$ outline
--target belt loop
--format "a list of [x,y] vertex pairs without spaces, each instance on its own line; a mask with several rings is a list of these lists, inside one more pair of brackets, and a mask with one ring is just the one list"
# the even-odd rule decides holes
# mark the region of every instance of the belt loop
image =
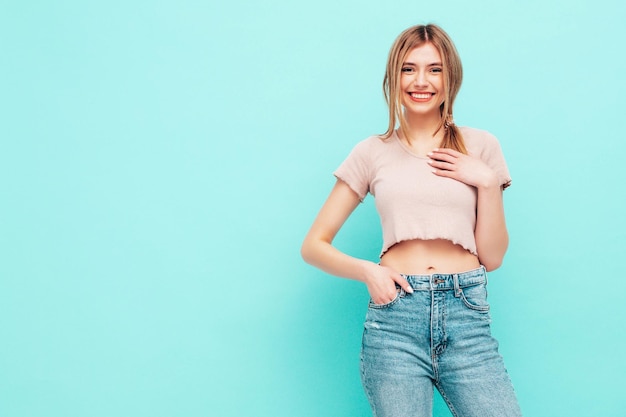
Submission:
[[453,274],[454,293],[454,295],[456,298],[460,297],[461,293],[461,288],[460,290],[459,283],[458,274]]
[[485,278],[485,285],[489,284],[488,283],[488,277],[486,269],[482,264],[481,266],[483,270],[483,274]]

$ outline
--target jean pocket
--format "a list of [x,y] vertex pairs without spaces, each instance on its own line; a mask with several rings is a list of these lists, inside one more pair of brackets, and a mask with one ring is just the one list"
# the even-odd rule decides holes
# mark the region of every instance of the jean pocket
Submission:
[[395,298],[389,302],[384,304],[377,304],[373,302],[371,298],[370,299],[369,303],[369,307],[375,309],[383,309],[388,308],[395,304],[399,299],[403,298],[406,294],[406,293],[403,288],[398,287],[397,289]]
[[486,284],[482,283],[474,286],[466,287],[461,289],[461,298],[464,304],[469,308],[473,310],[484,312],[489,312],[490,306],[487,300],[487,293]]

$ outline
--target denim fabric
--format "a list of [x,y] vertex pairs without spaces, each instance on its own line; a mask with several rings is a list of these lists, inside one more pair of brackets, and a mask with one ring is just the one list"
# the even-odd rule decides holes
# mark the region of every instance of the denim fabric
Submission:
[[507,417],[522,416],[510,379],[498,350],[498,343],[491,335],[489,305],[487,301],[487,276],[483,267],[475,270],[456,274],[404,275],[415,291],[412,295],[399,288],[396,299],[384,306],[370,303],[364,327],[361,361],[362,382],[372,408],[374,417],[432,417],[433,387],[438,389],[455,417]]

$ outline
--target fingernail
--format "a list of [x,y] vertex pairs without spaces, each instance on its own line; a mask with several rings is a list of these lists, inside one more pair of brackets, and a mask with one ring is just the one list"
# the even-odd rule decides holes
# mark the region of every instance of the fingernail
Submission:
[[412,294],[414,291],[412,287],[408,287],[406,291],[407,293]]

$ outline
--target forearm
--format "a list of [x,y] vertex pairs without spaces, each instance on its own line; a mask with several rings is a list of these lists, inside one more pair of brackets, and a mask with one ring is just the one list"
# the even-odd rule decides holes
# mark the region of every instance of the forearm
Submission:
[[302,246],[301,252],[305,261],[332,275],[356,280],[362,282],[366,285],[372,301],[378,304],[385,304],[390,302],[398,296],[398,286],[408,293],[413,293],[413,289],[405,277],[389,268],[381,266],[373,262],[352,257],[333,247],[330,240],[316,239],[309,236],[305,240]]
[[477,214],[477,219],[475,233],[475,238],[477,246],[477,250],[480,262],[490,271],[498,268],[501,264],[507,249],[509,240],[505,220],[502,193],[502,189],[498,186],[484,187],[478,189]]
[[302,245],[301,252],[303,259],[308,263],[332,275],[364,282],[366,281],[367,272],[367,268],[375,265],[373,262],[353,257],[346,254],[335,248],[331,243],[307,237]]

